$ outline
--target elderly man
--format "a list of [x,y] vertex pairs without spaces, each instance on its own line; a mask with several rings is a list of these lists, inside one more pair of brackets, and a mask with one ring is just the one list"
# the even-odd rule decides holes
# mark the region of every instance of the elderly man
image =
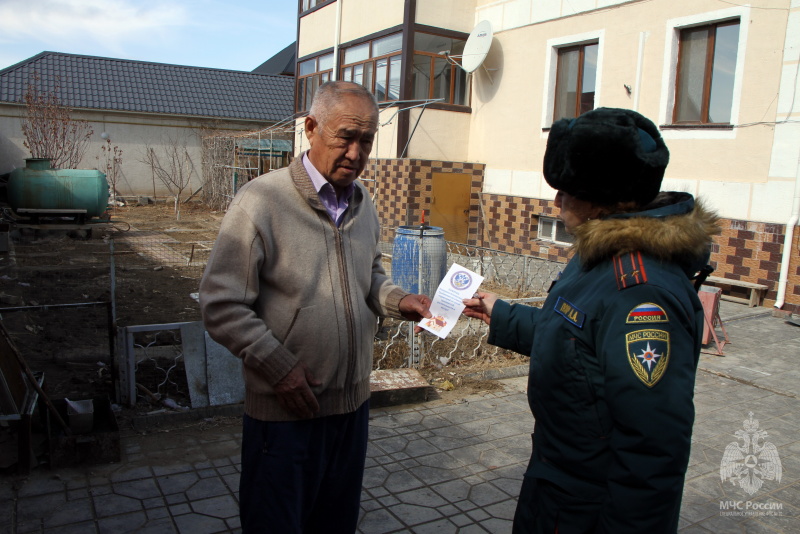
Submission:
[[329,82],[319,87],[304,125],[311,148],[286,168],[256,178],[241,189],[227,211],[200,286],[201,307],[205,325],[211,337],[242,359],[246,392],[241,461],[240,510],[243,532],[355,532],[367,444],[369,381],[378,315],[416,320],[429,316],[429,297],[409,294],[391,283],[380,264],[378,215],[364,186],[356,181],[367,162],[378,127],[378,110],[374,97],[362,86],[347,82]]

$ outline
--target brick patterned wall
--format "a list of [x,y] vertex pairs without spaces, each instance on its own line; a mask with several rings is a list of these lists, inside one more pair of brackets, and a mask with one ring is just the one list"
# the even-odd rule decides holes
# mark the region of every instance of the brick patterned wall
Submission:
[[[383,241],[392,242],[397,226],[420,224],[422,210],[429,214],[433,172],[467,173],[472,175],[468,238],[468,244],[520,254],[527,254],[553,261],[566,262],[569,257],[569,247],[537,240],[539,215],[554,216],[558,211],[551,201],[532,198],[482,193],[483,174],[485,166],[481,164],[410,159],[377,159],[370,162],[362,177],[367,187],[373,194],[377,185],[376,205],[381,219]],[[726,219],[721,219],[722,234],[716,237],[712,249],[711,262],[715,267],[715,276],[763,284],[769,287],[761,306],[773,306],[777,295],[780,264],[786,230],[785,225]],[[783,309],[796,314],[800,313],[800,230],[794,233],[793,251]],[[736,296],[747,296],[743,291]]]
[[[774,305],[776,300],[785,233],[785,225],[721,219],[722,234],[716,237],[712,246],[711,263],[715,268],[714,276],[722,277],[767,285],[768,290],[761,305],[767,307]],[[565,262],[569,257],[569,248],[537,240],[538,230],[538,215],[553,216],[558,212],[552,201],[503,195],[482,194],[486,222],[482,246],[522,254],[529,254],[554,261]],[[793,254],[790,266],[783,310],[796,314],[800,313],[800,255],[797,251],[800,246],[800,232],[795,232],[792,246]],[[730,293],[742,297],[749,297],[749,292],[743,289],[731,288]]]
[[483,185],[483,177],[485,165],[476,163],[436,161],[413,159],[374,159],[370,163],[362,174],[362,181],[373,195],[377,187],[375,202],[382,223],[382,241],[392,241],[397,227],[405,225],[416,225],[421,223],[423,209],[426,214],[426,222],[428,222],[431,206],[432,179],[434,173],[459,173],[471,175],[470,211],[467,244],[477,245],[481,219],[478,199]]
[[[773,306],[777,297],[778,284],[786,230],[785,225],[726,219],[720,221],[722,229],[721,235],[716,237],[712,250],[711,263],[715,268],[714,276],[762,284],[768,287],[762,306]],[[792,247],[793,253],[790,265],[783,309],[795,313],[800,313],[800,256],[797,252],[800,244],[800,232],[794,232]],[[738,296],[747,296],[743,290]],[[731,292],[738,290],[732,287]]]
[[552,201],[525,197],[490,194],[482,194],[483,212],[486,218],[483,226],[480,246],[518,254],[532,255],[544,259],[565,263],[569,258],[569,247],[537,239],[539,215],[553,216],[558,212]]

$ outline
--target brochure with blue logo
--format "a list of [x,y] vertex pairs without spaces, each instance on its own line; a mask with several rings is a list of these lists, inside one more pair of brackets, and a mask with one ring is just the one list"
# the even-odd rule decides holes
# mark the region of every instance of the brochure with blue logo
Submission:
[[446,338],[457,322],[464,308],[463,299],[472,297],[478,289],[484,278],[480,275],[460,265],[454,263],[449,270],[439,285],[430,305],[431,318],[421,320],[419,326],[443,339]]

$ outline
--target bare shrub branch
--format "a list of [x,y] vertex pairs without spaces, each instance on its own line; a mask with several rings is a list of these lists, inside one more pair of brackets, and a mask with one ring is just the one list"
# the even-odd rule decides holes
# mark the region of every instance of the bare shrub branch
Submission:
[[278,124],[260,130],[233,134],[229,131],[207,128],[200,132],[202,143],[202,156],[203,202],[214,210],[225,210],[240,187],[259,175],[287,165],[292,159],[274,150],[273,143],[291,141],[294,126],[293,122]]
[[170,193],[174,197],[176,220],[180,220],[180,203],[183,192],[189,185],[192,177],[196,172],[186,144],[173,138],[167,138],[158,149],[146,144],[140,161],[150,167],[153,173],[166,187]]
[[210,135],[203,137],[203,156],[202,160],[203,174],[203,197],[204,203],[213,209],[223,211],[227,208],[233,195],[233,186],[234,168],[233,170],[234,138]]
[[99,163],[99,169],[106,174],[106,177],[111,189],[111,200],[112,210],[116,208],[117,202],[117,184],[121,173],[120,169],[122,162],[122,155],[123,151],[116,145],[112,145],[111,137],[107,137],[101,148],[102,155],[97,157]]
[[87,121],[71,119],[71,109],[62,105],[56,94],[58,87],[50,91],[43,91],[37,88],[36,83],[39,79],[38,75],[34,75],[34,80],[28,84],[24,97],[26,108],[25,117],[22,122],[22,131],[25,138],[23,142],[24,146],[29,149],[33,158],[49,158],[53,168],[73,169],[78,167],[88,147],[89,140],[94,132]]

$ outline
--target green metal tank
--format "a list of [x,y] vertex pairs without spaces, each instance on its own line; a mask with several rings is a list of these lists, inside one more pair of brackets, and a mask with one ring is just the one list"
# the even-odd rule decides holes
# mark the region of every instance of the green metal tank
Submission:
[[15,212],[22,215],[29,214],[75,215],[82,219],[101,216],[107,209],[109,197],[109,187],[105,174],[97,170],[69,169],[52,169],[49,158],[26,158],[26,167],[14,169],[8,179],[8,200],[11,207]]

